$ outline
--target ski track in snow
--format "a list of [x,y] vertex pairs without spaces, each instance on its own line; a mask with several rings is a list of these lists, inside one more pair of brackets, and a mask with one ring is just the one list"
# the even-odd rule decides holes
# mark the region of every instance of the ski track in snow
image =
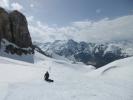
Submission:
[[[36,58],[35,64],[32,64],[4,58],[0,56],[0,100],[133,100],[133,81],[131,76],[133,76],[133,67],[131,67],[133,64],[132,62],[133,58],[129,58],[114,62],[108,65],[96,70],[92,69],[92,67],[86,66],[82,64],[78,65],[79,64],[72,64],[58,60],[58,61],[44,57],[37,53],[36,54],[35,58]],[[55,83],[48,83],[43,80],[43,76],[45,73],[49,68],[50,67],[51,67],[50,72],[50,79],[54,79]],[[114,66],[120,66],[118,67],[112,67]],[[128,71],[129,72],[124,72],[124,71]],[[119,77],[120,73],[121,77]]]

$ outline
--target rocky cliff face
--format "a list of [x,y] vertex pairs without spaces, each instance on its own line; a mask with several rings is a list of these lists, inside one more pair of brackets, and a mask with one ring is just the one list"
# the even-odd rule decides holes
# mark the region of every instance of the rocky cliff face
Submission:
[[[0,42],[3,40],[1,39],[5,39],[12,43],[14,43],[19,49],[28,48],[32,48],[32,50],[30,49],[31,50],[26,52],[28,53],[34,53],[34,51],[32,47],[32,42],[28,28],[26,17],[21,13],[17,11],[13,11],[9,13],[7,12],[2,8],[0,8]],[[13,48],[9,48],[11,46],[8,46],[8,53],[10,51],[14,51],[14,49],[15,49],[16,52],[15,46],[15,48],[12,47]],[[23,54],[23,52],[20,53]],[[24,50],[19,50],[22,51]],[[5,51],[7,51],[6,49]]]
[[12,11],[14,12],[9,13],[10,25],[12,36],[12,42],[19,46],[20,47],[25,48],[33,46],[32,45],[31,39],[28,28],[27,21],[24,15],[17,11]]
[[10,27],[10,23],[9,14],[2,8],[0,8],[0,40],[3,38],[8,39],[6,40],[11,41],[12,40],[12,36]]

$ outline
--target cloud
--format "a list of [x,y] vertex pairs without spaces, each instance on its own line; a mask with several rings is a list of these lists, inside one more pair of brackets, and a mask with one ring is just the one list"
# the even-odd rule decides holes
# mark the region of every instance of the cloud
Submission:
[[4,8],[9,9],[9,0],[0,0],[0,6]]
[[76,23],[78,22],[74,23],[74,27],[75,26],[80,30],[76,33],[81,37],[77,37],[82,40],[91,41],[104,41],[119,40],[133,38],[133,27],[132,29],[133,23],[133,15],[127,15],[129,16],[125,16],[110,20],[111,19],[105,18],[99,21],[95,22],[87,21],[89,22],[81,22],[83,21]]
[[23,6],[16,2],[15,2],[11,4],[11,8],[12,10],[16,10],[20,11],[24,9]]
[[22,5],[16,2],[10,3],[10,1],[8,0],[0,0],[0,7],[2,7],[8,10],[16,10],[20,11],[24,9]]
[[[67,37],[64,32],[66,31],[61,28],[54,27],[50,27],[46,24],[42,24],[40,21],[36,21],[34,17],[32,16],[30,16],[28,17],[27,18],[29,24],[28,28],[29,27],[30,32],[33,39],[33,40],[47,42],[48,41],[52,41],[60,39],[62,40],[66,40],[67,38]],[[63,31],[63,35],[62,33]]]
[[133,23],[133,15],[126,15],[128,16],[124,16],[117,18],[113,19],[105,18],[101,20],[97,21],[80,21],[71,23],[71,25],[64,27],[56,27],[58,26],[52,27],[46,24],[41,23],[41,22],[35,20],[33,16],[31,16],[27,18],[29,23],[29,27],[31,34],[33,38],[33,40],[42,41],[44,42],[58,40],[62,40],[73,39],[77,41],[84,41],[99,42],[110,41],[114,40],[133,39],[133,27],[132,29]]

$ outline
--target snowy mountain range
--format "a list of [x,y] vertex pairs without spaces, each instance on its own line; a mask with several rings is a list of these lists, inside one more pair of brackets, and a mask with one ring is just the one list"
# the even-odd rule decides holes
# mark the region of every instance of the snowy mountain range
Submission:
[[131,56],[133,56],[133,40],[117,41],[102,43],[95,43],[77,42],[73,40],[64,41],[60,40],[55,40],[57,41],[44,43],[34,42],[33,44],[38,46],[43,50],[45,54],[51,56],[52,58],[59,59],[69,60],[73,62],[74,63],[78,62],[82,62],[88,65],[92,65],[98,68],[115,60]]

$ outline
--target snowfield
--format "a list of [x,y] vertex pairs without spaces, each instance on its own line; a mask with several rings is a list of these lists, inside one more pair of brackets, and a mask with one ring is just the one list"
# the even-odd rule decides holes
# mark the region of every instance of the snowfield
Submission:
[[[88,66],[81,63],[75,64],[71,64],[71,62],[59,60],[48,58],[36,52],[34,57],[35,63],[33,64],[15,60],[3,57],[0,57],[0,100],[133,100],[133,57],[127,58],[120,60],[114,62],[102,67],[103,68],[96,69],[92,66]],[[54,80],[56,82],[52,83],[48,83],[43,80],[44,75],[47,70],[50,72],[50,78]]]

